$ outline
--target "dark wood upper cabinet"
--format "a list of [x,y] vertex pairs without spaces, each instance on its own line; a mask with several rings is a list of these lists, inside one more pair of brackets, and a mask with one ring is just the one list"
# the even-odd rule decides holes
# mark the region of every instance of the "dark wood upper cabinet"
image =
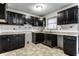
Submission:
[[78,7],[76,5],[75,7],[68,9],[68,17],[67,24],[77,23],[78,21]]
[[7,11],[7,18],[8,24],[15,25],[24,25],[25,19],[24,20],[25,16],[25,15],[13,12]]
[[39,17],[30,16],[30,17],[25,19],[25,24],[29,24],[33,26],[44,26],[46,24],[45,19],[42,20],[41,21]]
[[2,24],[7,23],[6,16],[6,3],[0,3],[0,24]]
[[34,17],[32,16],[28,16],[30,17],[25,18],[25,24],[35,25],[34,24]]
[[43,25],[45,28],[46,24],[46,18],[44,16],[43,21]]
[[67,11],[62,11],[58,13],[58,22],[57,20],[58,25],[65,24],[66,24],[67,15]]
[[58,25],[71,24],[78,23],[78,6],[76,6],[71,8],[58,12],[58,18],[57,23]]
[[1,4],[0,2],[0,19],[5,19],[5,5],[7,4]]

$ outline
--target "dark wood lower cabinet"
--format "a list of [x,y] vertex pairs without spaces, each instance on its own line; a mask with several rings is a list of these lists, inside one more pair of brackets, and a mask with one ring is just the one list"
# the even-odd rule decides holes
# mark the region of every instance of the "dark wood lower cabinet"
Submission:
[[9,47],[9,38],[6,36],[0,36],[0,53],[5,52],[9,50],[10,50]]
[[35,44],[41,43],[51,47],[53,47],[57,46],[57,35],[49,34],[37,33],[32,33],[32,42]]
[[10,46],[11,51],[13,49],[17,49],[18,47],[18,37],[20,36],[16,35],[12,35],[8,37],[10,37],[10,45],[9,43]]
[[25,34],[21,35],[17,35],[19,36],[18,39],[18,48],[24,47],[25,45]]
[[36,44],[41,43],[44,41],[44,34],[42,33],[32,33],[32,43]]
[[0,53],[6,52],[9,51],[16,49],[21,48],[25,46],[25,34],[16,34],[14,35],[0,35]]
[[53,47],[57,46],[57,35],[49,34],[44,34],[44,39],[43,44],[44,44],[48,46]]

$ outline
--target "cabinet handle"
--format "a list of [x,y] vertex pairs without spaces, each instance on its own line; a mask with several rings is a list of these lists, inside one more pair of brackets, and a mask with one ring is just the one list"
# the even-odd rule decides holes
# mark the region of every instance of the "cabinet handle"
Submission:
[[9,37],[8,40],[9,42]]

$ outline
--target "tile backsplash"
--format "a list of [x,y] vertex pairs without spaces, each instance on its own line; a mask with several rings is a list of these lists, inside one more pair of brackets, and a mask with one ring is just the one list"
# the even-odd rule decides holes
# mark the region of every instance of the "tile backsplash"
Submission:
[[0,25],[0,30],[31,30],[32,28],[32,26],[28,25],[21,26],[13,25]]
[[43,27],[39,27],[33,26],[27,24],[23,26],[11,25],[0,25],[0,30],[21,30],[34,31],[40,31],[44,28]]
[[[74,31],[78,31],[79,29],[78,30],[79,24],[67,24],[65,25],[57,25],[57,29],[55,30],[61,30]],[[54,29],[50,30],[45,27],[46,32],[47,31],[52,31],[56,29]]]
[[58,24],[58,30],[67,30],[74,31],[78,31],[78,24],[68,24],[66,25],[61,25],[59,26]]

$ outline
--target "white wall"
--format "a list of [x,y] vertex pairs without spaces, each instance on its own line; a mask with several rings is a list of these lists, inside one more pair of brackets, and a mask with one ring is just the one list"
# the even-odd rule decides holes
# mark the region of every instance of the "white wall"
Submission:
[[19,13],[24,14],[27,16],[32,16],[41,17],[39,16],[35,15],[25,12],[23,12],[16,10],[8,8],[5,10],[15,12]]
[[60,9],[53,12],[43,17],[49,18],[55,16],[57,16],[57,12],[70,8],[74,6],[79,5],[79,4],[75,4],[62,8],[60,8]]

